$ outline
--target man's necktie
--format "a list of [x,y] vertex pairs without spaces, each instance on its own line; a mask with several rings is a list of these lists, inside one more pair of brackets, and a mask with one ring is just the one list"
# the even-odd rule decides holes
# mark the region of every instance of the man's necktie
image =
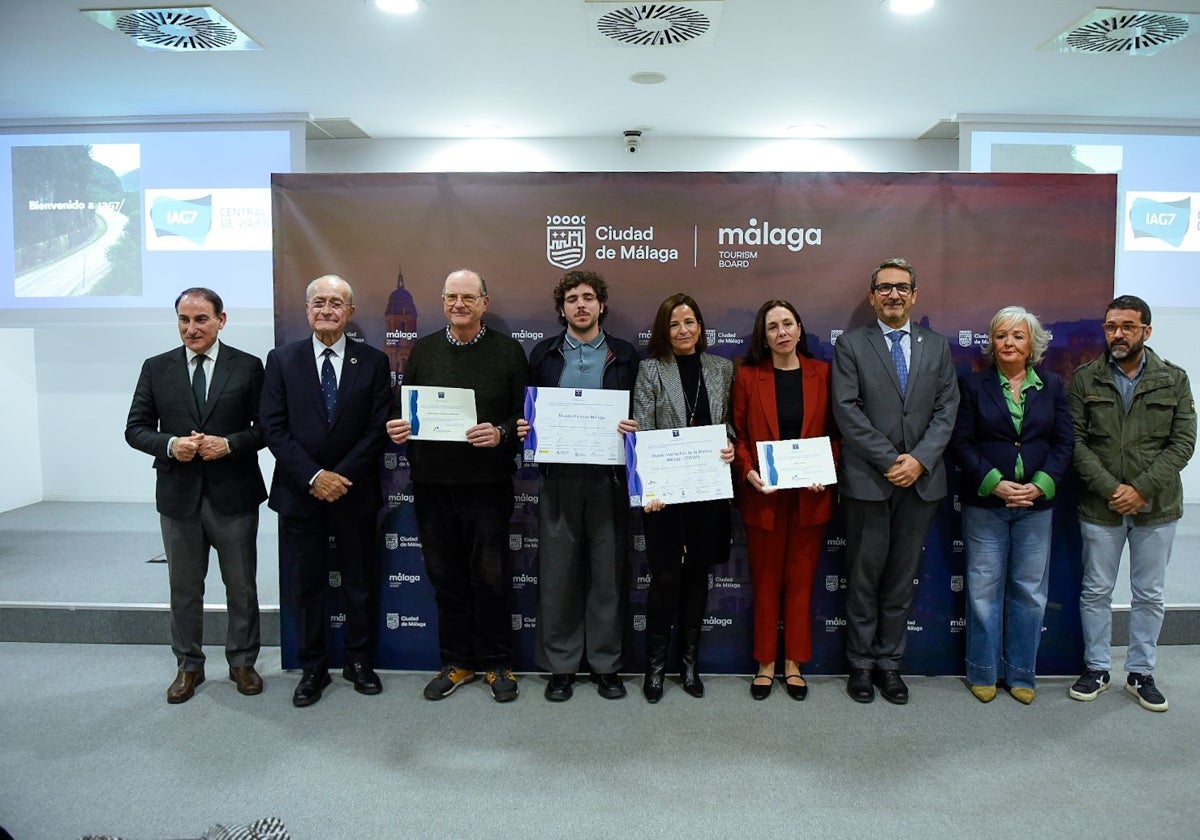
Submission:
[[908,377],[908,368],[902,345],[902,337],[908,333],[903,330],[893,330],[885,335],[891,342],[891,348],[892,356],[899,378],[902,393],[906,393]]
[[202,414],[206,400],[206,391],[207,387],[204,363],[207,359],[207,355],[200,354],[195,357],[195,367],[192,379],[192,387],[198,411]]
[[334,351],[330,348],[326,348],[323,352],[324,359],[321,371],[321,381],[327,415],[327,420],[332,420],[336,406],[337,396],[337,380],[331,358]]

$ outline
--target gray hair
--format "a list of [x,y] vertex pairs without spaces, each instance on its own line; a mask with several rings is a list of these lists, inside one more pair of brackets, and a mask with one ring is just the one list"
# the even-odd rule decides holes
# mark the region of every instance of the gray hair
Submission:
[[354,293],[350,284],[341,277],[333,274],[327,274],[319,277],[310,282],[306,288],[305,297],[306,302],[311,301],[316,287],[321,281],[326,280],[333,281],[344,286],[347,293],[347,303],[353,306],[354,298]]
[[1029,334],[1031,350],[1030,364],[1040,364],[1053,337],[1052,333],[1044,328],[1037,317],[1022,307],[1013,305],[1001,308],[992,318],[988,330],[988,340],[982,351],[986,357],[993,358],[992,340],[998,328],[1005,323],[1016,322],[1024,325]]

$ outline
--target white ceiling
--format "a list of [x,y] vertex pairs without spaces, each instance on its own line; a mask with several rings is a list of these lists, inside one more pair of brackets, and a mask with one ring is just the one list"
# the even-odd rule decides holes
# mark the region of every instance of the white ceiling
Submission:
[[[652,136],[727,138],[782,138],[791,124],[822,123],[832,138],[914,139],[940,121],[964,114],[1011,114],[1200,123],[1200,34],[1195,34],[1154,56],[1063,54],[1038,49],[1099,4],[1088,0],[939,0],[932,13],[913,18],[894,17],[875,0],[726,0],[712,47],[599,47],[589,32],[585,0],[426,0],[422,12],[410,17],[385,16],[362,0],[217,0],[212,4],[263,46],[262,51],[183,53],[146,52],[78,11],[105,5],[84,0],[4,0],[0,5],[0,121],[45,121],[132,116],[301,113],[316,118],[350,117],[373,138],[433,138],[473,136],[467,124],[496,123],[496,136],[543,138],[619,137],[624,129],[643,128]],[[1195,13],[1200,2],[1155,0],[1153,9]],[[635,85],[628,76],[645,71],[662,72],[668,81],[656,86]]]

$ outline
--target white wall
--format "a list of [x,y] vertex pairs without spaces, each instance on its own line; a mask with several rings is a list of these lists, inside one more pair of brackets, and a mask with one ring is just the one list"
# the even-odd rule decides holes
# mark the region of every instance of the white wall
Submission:
[[580,171],[937,171],[958,169],[958,141],[844,140],[767,140],[659,138],[648,134],[636,155],[628,153],[621,139],[450,140],[310,140],[306,149],[307,172]]
[[0,394],[4,394],[5,405],[0,411],[0,439],[3,443],[4,480],[0,482],[0,512],[42,501],[43,487],[38,416],[37,381],[35,366],[35,337],[33,329],[0,329]]
[[[81,310],[0,312],[0,327],[17,323],[33,324],[25,332],[30,334],[37,387],[28,400],[21,401],[6,422],[20,422],[32,429],[32,434],[2,439],[21,441],[20,457],[30,458],[41,479],[37,497],[24,503],[46,500],[71,501],[153,501],[154,476],[150,457],[125,445],[124,427],[143,359],[181,345],[170,300],[159,310]],[[272,312],[268,309],[229,313],[229,323],[220,335],[224,341],[264,357],[274,345]],[[269,453],[261,460],[265,468],[272,466]],[[10,471],[6,462],[6,475],[23,475],[23,471]]]

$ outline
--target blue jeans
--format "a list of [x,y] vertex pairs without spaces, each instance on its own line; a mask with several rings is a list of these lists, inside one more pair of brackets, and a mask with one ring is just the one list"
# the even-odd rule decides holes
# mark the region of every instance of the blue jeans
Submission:
[[1086,667],[1106,671],[1111,669],[1112,596],[1125,543],[1129,543],[1131,596],[1126,671],[1147,674],[1154,672],[1157,644],[1165,613],[1164,598],[1165,571],[1171,554],[1177,521],[1149,526],[1135,526],[1131,517],[1126,516],[1122,525],[1106,526],[1080,521],[1084,566],[1080,605]]
[[1034,688],[1036,682],[1035,669],[1048,590],[1052,521],[1052,509],[1008,508],[988,508],[963,506],[962,521],[967,563],[966,676],[972,685],[993,685],[1004,679],[1012,687]]

